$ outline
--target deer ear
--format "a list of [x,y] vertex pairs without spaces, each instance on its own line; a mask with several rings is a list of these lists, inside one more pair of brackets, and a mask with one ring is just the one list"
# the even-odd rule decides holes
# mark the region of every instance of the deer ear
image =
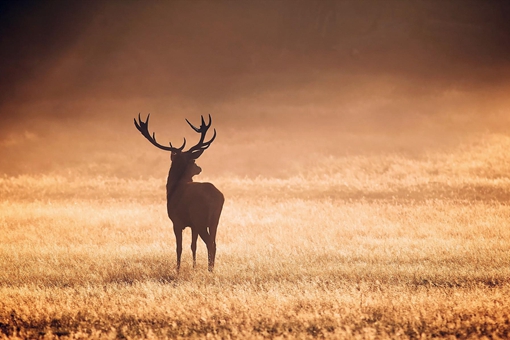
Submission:
[[171,161],[173,161],[175,156],[177,155],[177,152],[171,152]]

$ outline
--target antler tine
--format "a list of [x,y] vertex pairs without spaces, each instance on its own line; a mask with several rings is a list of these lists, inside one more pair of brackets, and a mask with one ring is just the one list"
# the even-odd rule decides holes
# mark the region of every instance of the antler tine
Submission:
[[210,145],[216,137],[216,132],[214,128],[213,136],[209,141],[205,142],[204,141],[206,134],[212,123],[212,119],[209,113],[209,121],[206,125],[203,115],[201,115],[201,124],[199,128],[198,128],[193,125],[186,119],[186,120],[193,130],[201,134],[199,142],[194,146],[187,151],[193,155],[195,159],[199,157]]
[[186,121],[195,132],[200,133],[200,129],[195,127],[195,126],[188,121],[186,117]]
[[[177,148],[175,148],[175,149],[179,151],[182,151],[184,148],[186,144],[186,138],[184,138],[184,141],[181,147]],[[174,148],[174,147],[173,147],[171,142],[169,142],[170,147]]]
[[210,114],[208,115],[209,119],[209,123],[207,124],[206,125],[203,116],[202,114],[201,116],[201,124],[200,128],[197,128],[186,119],[186,121],[190,126],[192,129],[198,133],[201,133],[205,128],[205,132],[211,126],[212,122],[212,120]]
[[[140,124],[142,124],[141,117],[140,118],[140,114],[139,112],[138,119],[138,123],[135,117],[134,119],[134,123],[136,127],[139,131],[141,131],[141,127]],[[150,113],[147,118],[148,119],[150,115]]]
[[[194,147],[190,149],[190,151],[196,148],[197,149],[203,149],[203,150],[207,149],[214,140],[216,137],[216,131],[214,128],[213,133],[213,135],[211,139],[209,141],[200,143],[198,144]],[[201,139],[203,139],[202,137]]]
[[148,129],[150,114],[151,113],[149,113],[145,122],[141,119],[140,112],[138,116],[138,122],[135,118],[134,121],[135,126],[144,137],[155,146],[161,149],[166,151],[177,152],[181,152],[185,146],[186,142],[185,138],[184,141],[183,145],[179,148],[177,148],[173,147],[171,143],[169,147],[161,145],[156,141],[155,132],[154,133],[153,131],[152,136],[148,130]]

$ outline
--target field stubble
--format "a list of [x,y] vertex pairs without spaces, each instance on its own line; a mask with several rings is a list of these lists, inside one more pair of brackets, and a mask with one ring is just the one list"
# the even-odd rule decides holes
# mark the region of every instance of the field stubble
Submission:
[[[185,248],[181,273],[175,274],[174,236],[165,210],[164,179],[123,179],[108,177],[45,175],[0,178],[2,239],[0,250],[0,336],[16,338],[177,338],[181,337],[238,338],[307,338],[322,337],[333,338],[510,337],[510,239],[508,195],[510,191],[510,137],[486,135],[481,143],[462,148],[453,153],[438,153],[415,158],[393,155],[325,158],[314,167],[289,178],[211,178],[227,198],[219,229],[217,267],[214,274],[207,273],[205,245],[198,243],[198,269],[191,269],[191,252]],[[190,245],[190,233],[187,229],[184,242]]]

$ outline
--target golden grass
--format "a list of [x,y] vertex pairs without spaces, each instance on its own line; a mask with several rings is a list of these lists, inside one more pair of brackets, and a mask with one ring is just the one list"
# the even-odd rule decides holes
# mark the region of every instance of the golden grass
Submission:
[[[219,227],[217,265],[213,274],[207,273],[205,245],[198,243],[198,269],[191,269],[191,250],[185,248],[181,273],[175,274],[174,236],[165,210],[164,179],[127,179],[52,175],[9,177],[0,178],[0,223],[3,231],[0,250],[0,336],[12,338],[309,338],[420,338],[443,337],[478,338],[510,338],[510,213],[508,200],[510,189],[510,137],[484,136],[480,143],[460,148],[456,152],[431,154],[413,158],[396,155],[360,156],[319,159],[315,167],[286,178],[210,178],[224,192],[227,199]],[[190,245],[190,233],[187,229],[184,243]]]

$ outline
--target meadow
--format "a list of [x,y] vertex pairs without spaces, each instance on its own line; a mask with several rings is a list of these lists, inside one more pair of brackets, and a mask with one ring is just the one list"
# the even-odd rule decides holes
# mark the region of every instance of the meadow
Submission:
[[474,143],[461,144],[450,150],[408,155],[391,152],[374,154],[321,157],[311,166],[283,177],[257,176],[199,176],[196,180],[213,182],[225,195],[226,201],[218,232],[218,249],[215,273],[208,273],[205,244],[198,242],[197,269],[191,267],[190,230],[185,231],[182,269],[178,275],[175,271],[175,240],[165,208],[165,178],[129,178],[65,172],[0,177],[0,338],[90,339],[191,338],[225,339],[244,338],[338,338],[369,339],[446,338],[510,338],[510,137],[503,134],[483,134]]

